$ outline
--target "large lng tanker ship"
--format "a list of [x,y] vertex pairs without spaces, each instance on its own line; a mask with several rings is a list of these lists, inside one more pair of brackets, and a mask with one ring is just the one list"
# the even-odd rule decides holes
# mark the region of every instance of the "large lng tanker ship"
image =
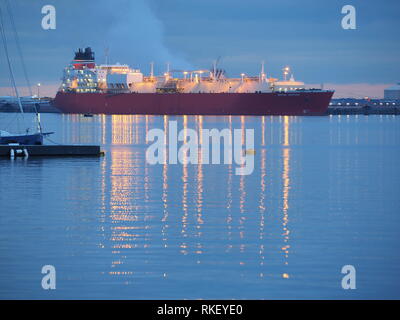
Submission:
[[162,76],[154,76],[152,66],[150,76],[145,76],[137,69],[132,69],[127,65],[96,65],[93,51],[89,48],[75,52],[75,58],[64,70],[61,86],[53,102],[56,107],[66,113],[117,114],[195,115],[324,115],[327,109],[334,91],[314,89],[304,89],[304,83],[294,80],[293,76],[287,79],[290,74],[290,68],[284,67],[284,81],[267,77],[262,66],[260,74],[255,77],[249,77],[242,73],[240,78],[226,78],[224,70],[217,68],[216,64],[209,70],[168,70]]

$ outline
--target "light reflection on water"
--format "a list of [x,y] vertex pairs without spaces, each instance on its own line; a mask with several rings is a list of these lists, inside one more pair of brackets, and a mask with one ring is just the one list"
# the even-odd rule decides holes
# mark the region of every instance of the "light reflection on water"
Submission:
[[[397,195],[400,185],[398,164],[400,139],[399,118],[390,116],[280,117],[129,116],[123,115],[84,117],[80,115],[46,115],[42,116],[47,130],[57,131],[52,140],[62,143],[100,143],[106,152],[104,158],[6,160],[0,160],[0,201],[1,205],[0,242],[0,298],[131,298],[138,299],[179,298],[399,298],[398,286],[400,279],[399,259],[395,253],[399,251],[400,203]],[[200,134],[206,128],[255,129],[255,171],[249,176],[235,176],[236,164],[218,165],[201,164],[150,165],[145,161],[146,133],[151,128],[167,129],[170,120],[178,121],[178,129],[194,129]],[[358,271],[358,289],[351,292],[340,289],[341,266],[352,263]],[[41,266],[51,264],[57,268],[57,290],[50,292],[40,289]],[[8,115],[1,114],[0,125],[9,121]]]

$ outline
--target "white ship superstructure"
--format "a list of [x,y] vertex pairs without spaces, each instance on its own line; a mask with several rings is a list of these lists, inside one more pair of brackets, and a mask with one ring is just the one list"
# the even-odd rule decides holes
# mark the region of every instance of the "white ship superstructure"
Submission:
[[287,77],[290,73],[290,68],[286,66],[283,70],[284,79],[280,82],[277,78],[268,77],[264,71],[264,63],[262,63],[261,70],[258,76],[249,76],[243,73],[237,78],[227,78],[223,69],[217,69],[215,65],[211,70],[204,69],[198,70],[170,70],[168,65],[167,70],[163,75],[155,76],[153,73],[154,64],[151,65],[151,71],[150,75],[146,76],[138,69],[134,69],[125,64],[110,64],[96,65],[94,59],[94,54],[89,47],[83,51],[77,51],[75,58],[64,70],[61,91],[66,92],[90,93],[97,92],[127,92],[150,93],[250,93],[280,91],[284,92],[302,89],[305,87],[303,82],[296,81],[291,73],[289,80]]

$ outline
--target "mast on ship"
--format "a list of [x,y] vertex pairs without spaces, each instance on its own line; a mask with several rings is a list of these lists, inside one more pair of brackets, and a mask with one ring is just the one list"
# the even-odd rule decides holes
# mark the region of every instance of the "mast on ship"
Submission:
[[263,83],[265,82],[266,74],[265,76],[264,66],[265,62],[263,60],[261,63],[261,69],[260,78],[260,82]]
[[290,67],[288,66],[287,66],[283,68],[283,77],[285,82],[287,81],[287,77],[290,71]]
[[154,62],[151,62],[150,65],[150,79],[153,79],[154,77]]

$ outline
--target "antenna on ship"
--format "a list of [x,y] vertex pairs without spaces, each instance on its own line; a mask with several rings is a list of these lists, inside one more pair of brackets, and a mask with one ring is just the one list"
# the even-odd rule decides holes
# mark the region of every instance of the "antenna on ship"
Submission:
[[261,83],[265,82],[265,78],[266,74],[265,76],[264,66],[265,62],[263,61],[261,62],[261,66],[260,81]]
[[217,80],[216,79],[216,70],[217,60],[214,60],[213,63],[213,81]]
[[283,73],[284,81],[287,81],[287,75],[288,75],[290,71],[290,67],[288,66],[287,66],[283,68]]
[[220,57],[219,55],[217,59],[213,61],[213,77],[214,81],[217,80],[217,79],[221,74],[220,70],[217,69],[219,63],[221,59],[221,55]]
[[109,47],[107,47],[104,49],[105,57],[105,64],[108,65],[109,57]]
[[241,73],[241,84],[245,83],[244,82],[245,73],[244,75],[244,73]]
[[153,79],[154,75],[154,62],[151,62],[150,65],[150,78]]

